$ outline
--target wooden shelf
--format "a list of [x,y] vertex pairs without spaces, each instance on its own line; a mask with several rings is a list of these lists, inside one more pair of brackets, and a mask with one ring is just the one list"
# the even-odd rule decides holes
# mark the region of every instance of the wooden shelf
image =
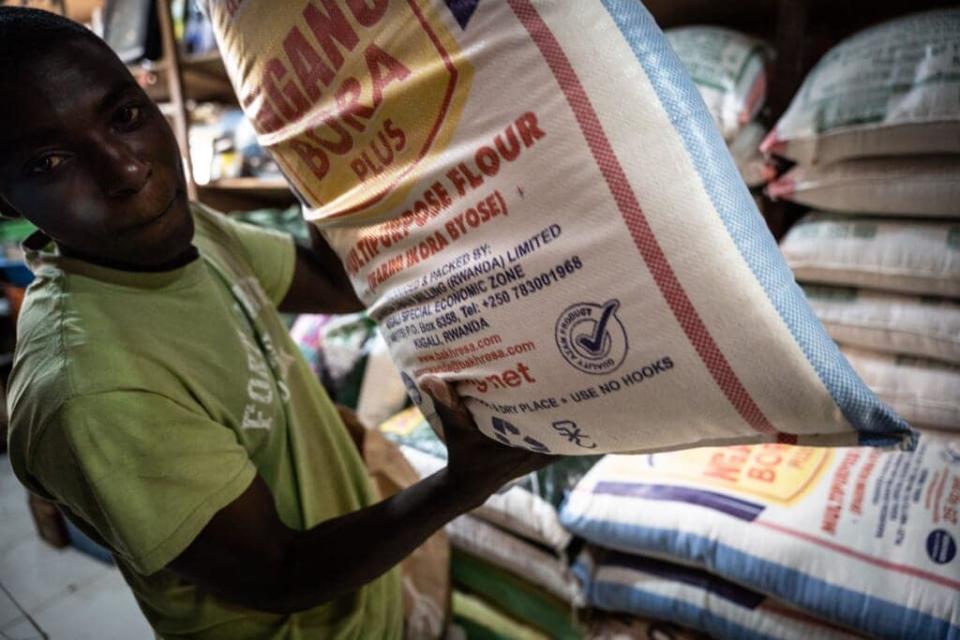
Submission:
[[[184,85],[184,92],[188,99],[199,102],[223,102],[236,105],[237,101],[221,57],[216,50],[208,53],[192,56],[185,56],[181,62],[181,69]],[[150,98],[159,103],[169,102],[170,98],[166,76],[168,65],[163,62],[130,65],[130,70],[144,88]]]

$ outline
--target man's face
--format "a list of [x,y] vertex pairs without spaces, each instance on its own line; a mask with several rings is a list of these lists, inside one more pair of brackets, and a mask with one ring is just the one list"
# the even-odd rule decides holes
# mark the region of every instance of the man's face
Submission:
[[11,76],[0,78],[4,100],[0,102],[0,192],[7,205],[45,231],[66,253],[97,262],[147,270],[171,263],[190,251],[194,225],[188,207],[178,147],[167,122],[116,57],[96,44],[77,40],[22,66]]

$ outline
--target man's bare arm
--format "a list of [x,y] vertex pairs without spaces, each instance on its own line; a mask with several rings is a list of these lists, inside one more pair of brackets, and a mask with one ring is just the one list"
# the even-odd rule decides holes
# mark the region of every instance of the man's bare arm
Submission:
[[269,490],[259,475],[239,498],[216,514],[190,546],[168,566],[173,571],[222,598],[250,608],[279,613],[287,613],[307,609],[353,591],[388,571],[451,519],[476,507],[507,481],[550,463],[553,458],[503,446],[479,433],[457,399],[442,388],[437,391],[448,403],[436,402],[445,430],[450,456],[448,467],[378,504],[321,523],[307,531],[295,531],[281,523]]
[[352,286],[339,258],[316,228],[310,225],[311,247],[297,246],[297,251],[294,275],[289,289],[279,307],[280,311],[294,313],[349,313],[363,310],[364,306],[354,293]]

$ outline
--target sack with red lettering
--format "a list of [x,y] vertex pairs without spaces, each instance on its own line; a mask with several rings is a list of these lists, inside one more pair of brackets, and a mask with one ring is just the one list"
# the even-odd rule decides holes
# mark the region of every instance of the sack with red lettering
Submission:
[[572,455],[773,440],[825,444],[894,444],[911,441],[907,425],[872,395],[842,359],[800,293],[692,81],[647,10],[633,0],[442,2],[438,0],[206,0],[205,5],[240,103],[313,221],[342,260],[356,290],[381,328],[412,397],[428,417],[435,414],[417,382],[430,373],[454,382],[483,433],[502,442],[536,451]]
[[594,466],[572,492],[561,513],[562,522],[574,533],[599,546],[635,555],[650,556],[703,568],[751,590],[766,594],[821,618],[876,638],[960,638],[960,439],[923,433],[915,452],[887,451],[862,447],[842,449],[812,448],[776,444],[700,449],[640,456],[610,455]]

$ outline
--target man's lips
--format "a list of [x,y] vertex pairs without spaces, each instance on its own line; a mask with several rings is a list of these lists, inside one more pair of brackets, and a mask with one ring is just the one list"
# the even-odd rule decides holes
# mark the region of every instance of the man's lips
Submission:
[[166,205],[155,215],[148,218],[142,221],[139,221],[127,227],[126,231],[136,231],[142,228],[150,225],[164,217],[173,208],[181,194],[180,190],[177,190]]

